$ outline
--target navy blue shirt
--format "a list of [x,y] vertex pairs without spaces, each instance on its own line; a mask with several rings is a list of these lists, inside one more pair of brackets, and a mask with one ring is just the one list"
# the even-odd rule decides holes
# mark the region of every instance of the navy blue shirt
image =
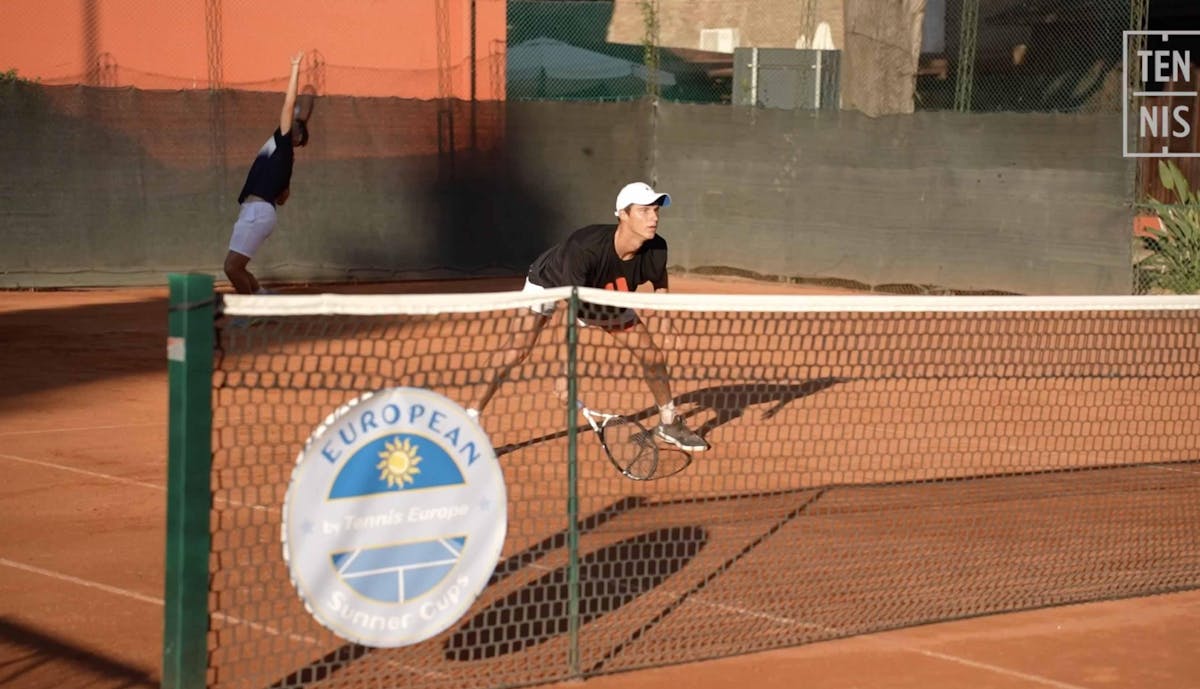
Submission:
[[239,204],[243,203],[248,195],[253,195],[273,204],[278,196],[289,187],[293,169],[294,151],[290,133],[284,136],[278,127],[270,138],[259,151],[250,169],[238,199]]

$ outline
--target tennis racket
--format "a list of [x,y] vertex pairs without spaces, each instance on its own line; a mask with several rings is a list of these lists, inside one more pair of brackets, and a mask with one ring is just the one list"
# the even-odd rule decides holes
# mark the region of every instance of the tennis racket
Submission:
[[658,466],[658,448],[650,431],[635,420],[620,415],[598,412],[590,409],[577,399],[577,406],[596,434],[608,458],[621,474],[633,480],[649,480],[658,477],[656,473]]
[[294,119],[307,123],[311,117],[316,98],[317,91],[314,85],[308,83],[297,96],[293,113]]
[[692,454],[678,448],[659,445],[653,433],[635,420],[621,415],[598,412],[587,407],[577,399],[577,406],[596,434],[606,455],[615,468],[625,477],[638,482],[665,478],[678,473],[691,464]]
[[303,91],[297,96],[293,110],[294,128],[298,129],[299,138],[296,142],[295,146],[304,146],[308,144],[310,132],[308,123],[311,117],[316,98],[316,88],[310,84],[304,87]]

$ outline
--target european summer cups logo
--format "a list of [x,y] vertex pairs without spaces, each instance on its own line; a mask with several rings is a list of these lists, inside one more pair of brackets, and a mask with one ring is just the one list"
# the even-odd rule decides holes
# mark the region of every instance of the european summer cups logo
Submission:
[[363,396],[338,409],[314,432],[299,455],[284,503],[282,544],[292,581],[311,614],[327,628],[347,640],[371,647],[396,647],[420,642],[445,630],[457,621],[481,592],[497,563],[506,533],[506,490],[496,455],[484,431],[458,405],[440,394],[418,388],[392,388]]

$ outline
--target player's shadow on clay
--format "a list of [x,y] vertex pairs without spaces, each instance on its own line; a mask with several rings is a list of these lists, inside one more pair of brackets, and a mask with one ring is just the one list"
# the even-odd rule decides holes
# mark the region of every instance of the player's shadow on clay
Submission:
[[[709,542],[708,531],[698,526],[676,526],[645,532],[586,554],[579,560],[577,590],[578,624],[585,625],[634,601],[688,565]],[[475,661],[516,653],[568,633],[571,618],[570,609],[572,601],[571,570],[565,566],[554,570],[497,600],[461,625],[443,644],[444,658],[453,661]]]
[[[792,401],[814,394],[852,379],[837,377],[824,377],[793,384],[765,383],[748,383],[710,387],[689,392],[676,396],[676,404],[684,409],[685,418],[698,417],[709,410],[713,414],[694,430],[704,438],[718,427],[742,417],[749,408],[761,405],[772,405],[761,413],[761,419],[770,420]],[[638,420],[656,415],[659,411],[654,406],[638,414]]]
[[[711,413],[695,430],[701,436],[707,438],[710,433],[720,426],[742,417],[749,408],[761,405],[770,405],[762,414],[761,419],[769,420],[779,413],[784,407],[798,399],[814,394],[852,379],[839,377],[823,377],[796,383],[757,382],[723,385],[704,388],[677,395],[675,400],[687,419]],[[497,447],[495,452],[498,456],[542,442],[559,439],[567,436],[567,431],[563,430],[517,443]],[[650,419],[658,414],[658,407],[652,406],[628,416],[639,421]]]
[[[448,661],[474,661],[510,655],[565,635],[570,631],[571,608],[574,597],[580,624],[586,624],[633,602],[688,565],[710,541],[708,531],[698,526],[674,526],[644,532],[583,555],[578,562],[576,583],[572,584],[572,570],[566,566],[560,567],[498,599],[457,627],[442,643],[442,657]],[[380,650],[354,643],[347,643],[271,685],[269,689],[281,689],[325,680],[348,668],[366,656]],[[612,508],[620,511],[629,506],[617,504]]]

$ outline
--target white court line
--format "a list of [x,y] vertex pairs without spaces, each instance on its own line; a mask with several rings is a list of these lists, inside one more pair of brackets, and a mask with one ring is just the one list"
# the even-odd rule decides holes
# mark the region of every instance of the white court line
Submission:
[[1194,465],[1186,466],[1188,467],[1160,464],[1151,464],[1150,466],[1157,468],[1164,471],[1186,474],[1189,475],[1200,474],[1200,468],[1198,468]]
[[933,651],[914,647],[889,640],[872,637],[867,637],[869,641],[901,650],[978,669],[990,671],[1001,675],[1029,681],[1058,689],[1089,689],[1083,685],[1072,684],[993,665]]
[[338,568],[338,574],[344,575],[347,568],[357,559],[359,555],[362,551],[361,547],[360,549],[355,550],[343,564],[342,566]]
[[[0,452],[0,459],[6,459],[52,469],[70,472],[123,484],[148,488],[160,491],[166,491],[166,485],[152,483],[130,479],[108,474],[81,469],[65,465],[41,461]],[[228,506],[249,508],[254,510],[278,513],[281,510],[256,504],[250,504],[218,497],[214,501]]]
[[[1069,684],[959,657],[918,648],[870,636],[863,637],[872,642],[942,660],[989,671],[1002,675],[1023,679],[1059,689],[1088,689],[1082,686]],[[48,571],[0,558],[0,564],[146,602],[163,606],[162,599],[152,598],[133,592]],[[143,482],[41,461],[0,453],[1,458],[72,472],[122,483],[146,487],[162,491],[165,486]],[[837,633],[836,629],[736,607],[694,600],[695,603],[716,607],[744,615],[769,619],[780,623],[825,630]],[[318,640],[289,633],[285,635],[272,627],[217,613],[213,617],[242,625],[277,636],[285,636],[291,639],[317,645]],[[252,509],[263,510],[269,509],[260,505],[252,505]],[[228,500],[230,505],[249,506]],[[415,672],[416,668],[404,668]]]
[[[160,607],[164,606],[164,599],[150,596],[125,589],[104,584],[14,561],[0,557],[0,564],[15,569],[96,590]],[[234,624],[244,625],[277,636],[286,636],[295,641],[300,641],[316,645],[318,641],[310,637],[293,634],[283,634],[279,631],[269,626],[216,612],[213,617]]]
[[[1083,686],[1063,682],[961,657],[929,650],[878,636],[886,632],[881,632],[870,634],[857,634],[849,637],[840,629],[820,624],[806,622],[787,617],[717,602],[710,602],[694,597],[685,602],[764,620],[787,626],[794,626],[833,634],[843,638],[857,638],[869,643],[895,650],[913,653],[948,662],[991,672],[1008,677],[1021,679],[1057,689],[1090,689]],[[679,594],[661,590],[658,595],[677,600]]]
[[[848,638],[860,638],[866,642],[896,650],[913,653],[928,657],[995,673],[1004,676],[1021,679],[1058,689],[1089,689],[1083,686],[1067,683],[957,656],[928,650],[893,640],[879,637],[883,632],[872,634],[858,634]],[[846,639],[846,633],[837,628],[819,624],[806,622],[787,617],[717,602],[706,601],[698,598],[692,598],[685,602],[764,620],[787,626],[794,626],[833,634]],[[660,591],[657,596],[678,600],[678,592]]]
[[[162,607],[166,604],[163,599],[150,596],[49,570],[0,557],[0,565],[26,572],[39,575],[115,595]],[[315,646],[323,645],[319,639],[294,633],[285,633],[271,626],[220,613],[213,613],[212,618],[232,624],[245,626],[254,630]],[[423,677],[441,678],[447,676],[443,673],[404,665],[388,660],[386,665]]]
[[[960,657],[919,648],[873,635],[861,637],[869,642],[949,662],[992,672],[1005,676],[1022,679],[1058,689],[1088,689],[1080,685],[1070,684]],[[162,599],[17,562],[0,557],[1,565],[143,602],[159,606],[165,605]],[[241,625],[276,636],[283,636],[291,640],[319,646],[320,641],[311,637],[291,633],[285,634],[271,626],[253,622],[216,612],[213,618]],[[693,600],[693,602],[751,616],[770,619],[777,622],[838,633],[837,629],[815,624],[801,622],[790,618],[756,612],[738,607]],[[432,673],[420,671],[416,668],[396,665],[398,668],[428,676],[443,676],[443,673]]]
[[0,437],[16,436],[21,435],[54,434],[68,432],[80,432],[100,430],[107,430],[129,428],[160,427],[166,424],[159,422],[157,423],[133,424],[107,425],[84,427],[57,428],[37,430],[17,431],[8,431],[0,432]]
[[161,491],[165,491],[164,485],[135,480],[54,463],[41,461],[4,453],[0,453],[1,458],[52,469],[60,470],[128,485],[133,485]]
[[452,559],[448,560],[423,562],[417,565],[405,565],[395,566],[395,565],[367,570],[361,570],[348,574],[344,574],[343,579],[353,579],[372,576],[383,573],[391,573],[395,572],[404,573],[414,569],[420,569],[428,566],[454,564],[458,560]]
[[6,558],[0,557],[0,565],[74,584],[142,602],[160,606],[164,605],[163,599],[149,596],[131,591],[95,582],[10,560]]
[[[1067,683],[957,656],[925,649],[889,639],[882,638],[877,634],[854,635],[867,642],[896,650],[908,652],[960,665],[988,671],[1004,676],[1021,679],[1057,689],[1089,689],[1083,686]],[[713,603],[697,599],[693,599],[688,602],[762,619],[766,619],[778,623],[823,631],[845,637],[845,633],[836,628],[757,611],[719,603]]]

